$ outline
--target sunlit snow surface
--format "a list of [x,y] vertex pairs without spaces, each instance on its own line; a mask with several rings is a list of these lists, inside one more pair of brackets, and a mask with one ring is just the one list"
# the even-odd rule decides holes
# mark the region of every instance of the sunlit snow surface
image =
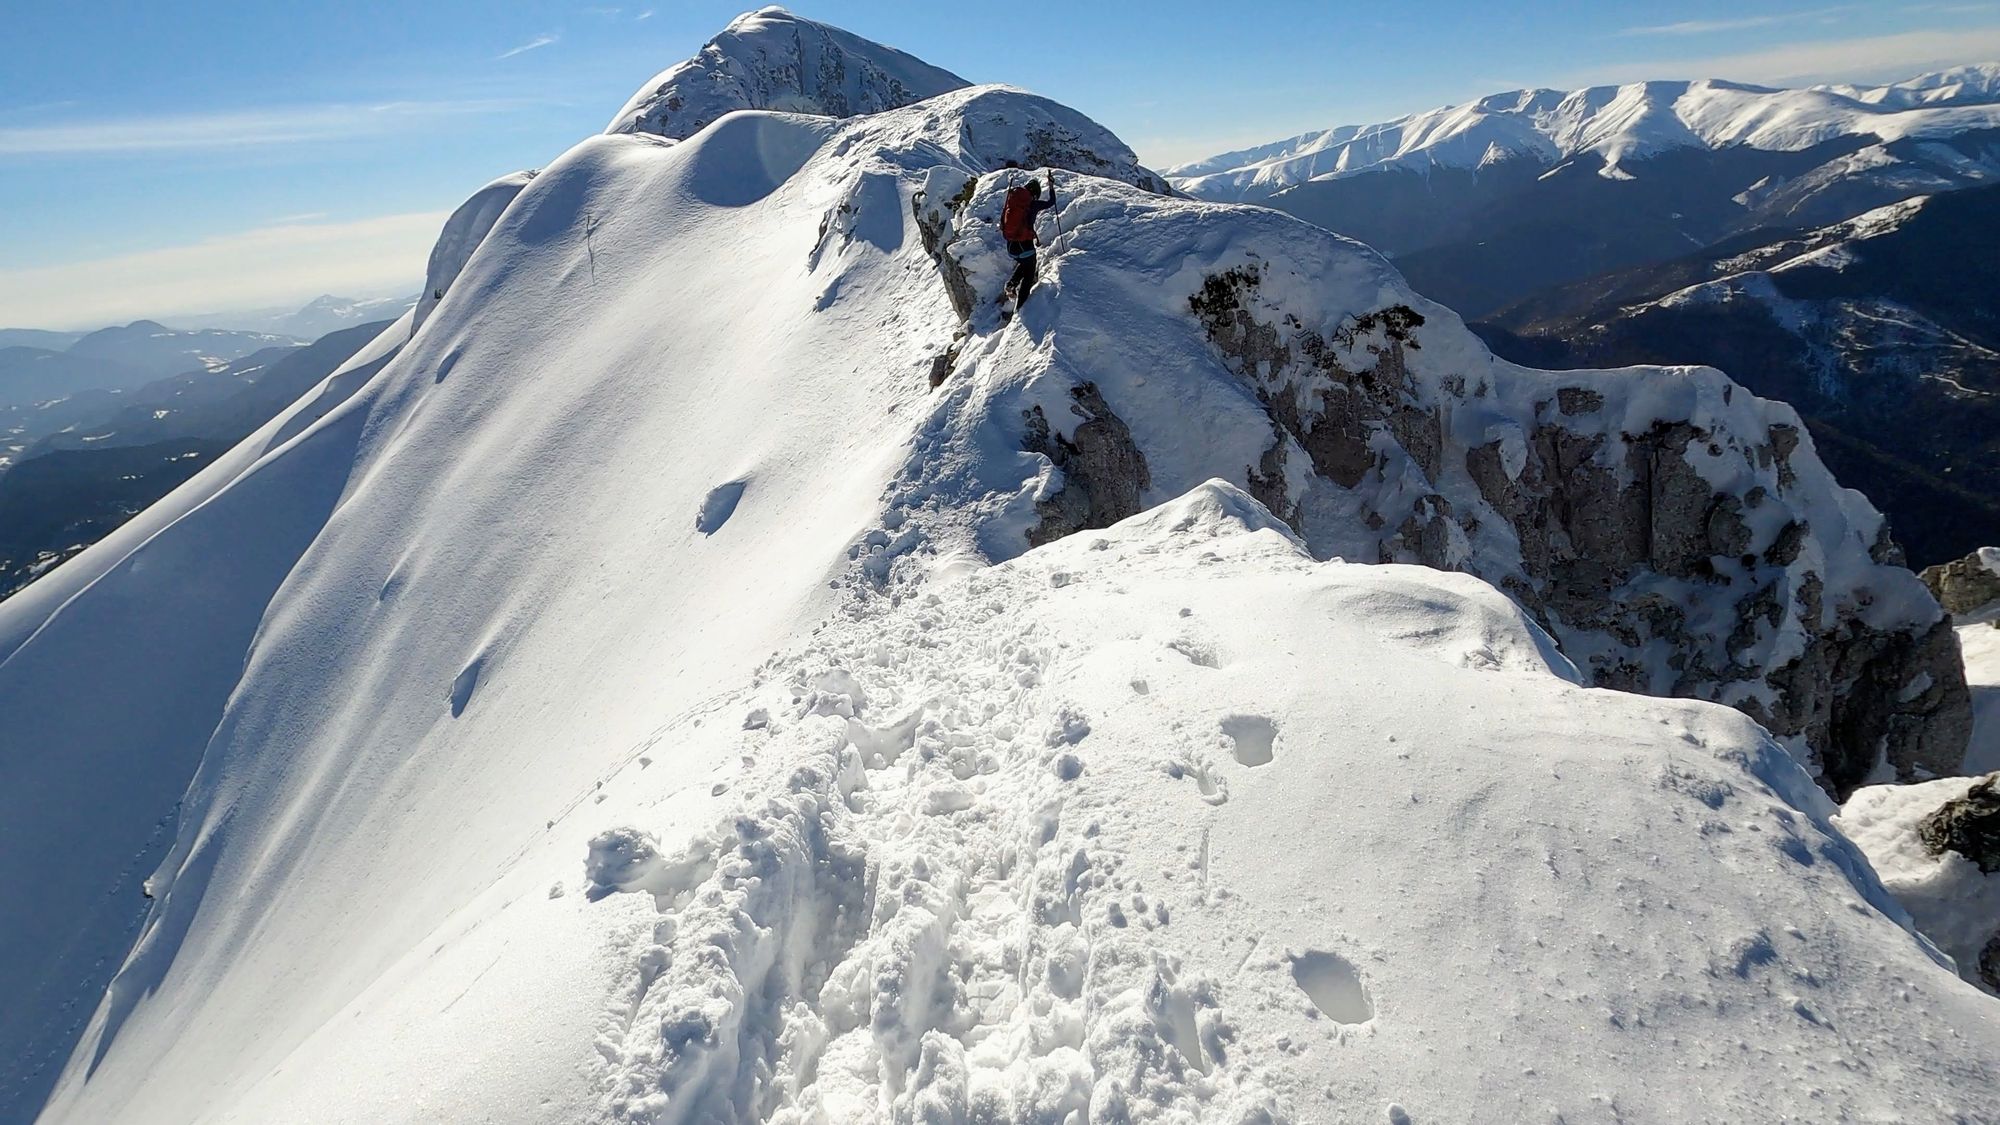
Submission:
[[[1070,293],[1053,245],[1047,285],[1007,328],[982,307],[952,382],[933,395],[925,378],[959,326],[916,225],[916,192],[1062,134],[1125,159],[1081,116],[1018,92],[984,87],[853,122],[738,113],[675,145],[644,134],[592,137],[535,177],[497,183],[454,219],[426,303],[346,372],[136,521],[0,608],[0,726],[11,738],[0,795],[0,873],[14,912],[0,963],[10,1093],[60,1074],[50,1121],[751,1120],[1240,1121],[1425,1120],[1947,1119],[2000,1116],[2000,1016],[1934,958],[1850,847],[1822,827],[1832,810],[1790,758],[1733,710],[1587,689],[1513,604],[1469,576],[1316,561],[1254,501],[1195,470],[1234,472],[1269,441],[1216,361],[1153,329],[1199,280],[1162,262],[1234,255],[1238,213],[1285,248],[1280,216],[1159,203],[1100,181],[1062,234],[1091,296]],[[1041,370],[1101,365],[1136,387],[1153,360],[1164,406],[1133,421],[1157,455],[1152,513],[1023,554],[1036,499],[1060,484],[1016,428]],[[1379,257],[1323,234],[1295,237],[1331,292],[1412,301]],[[1091,237],[1166,272],[1120,283],[1090,259]],[[1677,372],[1649,393],[1721,402],[1719,376]],[[1857,499],[1816,498],[1831,527],[1875,518]]]

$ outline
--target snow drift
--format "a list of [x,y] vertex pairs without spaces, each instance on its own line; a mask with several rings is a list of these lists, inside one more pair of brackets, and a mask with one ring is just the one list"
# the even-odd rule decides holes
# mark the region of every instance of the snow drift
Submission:
[[[1869,553],[1878,520],[1797,445],[1756,428],[1787,416],[1707,371],[1548,376],[1497,363],[1367,249],[1266,212],[1173,201],[1101,126],[1026,92],[982,86],[847,120],[768,110],[727,113],[675,143],[643,130],[597,136],[453,216],[427,305],[227,459],[0,609],[0,875],[15,893],[0,977],[6,1108],[59,1121],[320,1120],[1245,1120],[1854,1116],[1942,1120],[2000,1115],[2000,1015],[1924,941],[1828,819],[1833,809],[1797,762],[1737,710],[1586,688],[1625,622],[1547,632],[1480,573],[1564,623],[1474,451],[1529,504],[1565,492],[1534,474],[1544,439],[1626,495],[1634,425],[1689,434],[1647,473],[1703,500],[1701,527],[1735,541],[1726,496],[1761,559],[1681,577],[1640,558],[1598,593],[1649,612],[1672,595],[1704,626],[1760,619],[1738,597],[1781,582],[1760,655],[1858,652],[1840,691],[1901,699],[1910,721],[1867,749],[1896,766],[1918,752],[1953,665],[1925,673],[1867,638],[1928,638],[1937,609]],[[1047,286],[1004,326],[989,305],[1005,265],[992,228],[1007,161],[1067,167]],[[1692,662],[1698,641],[1649,633],[1622,656],[1653,672]],[[1323,561],[1422,555],[1434,541],[1464,573]],[[1791,690],[1719,678],[1761,701]],[[1342,394],[1356,409],[1320,434]]]

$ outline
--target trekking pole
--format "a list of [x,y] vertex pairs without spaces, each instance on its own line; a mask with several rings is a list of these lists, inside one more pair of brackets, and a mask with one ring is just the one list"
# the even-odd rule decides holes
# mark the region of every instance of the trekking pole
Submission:
[[[1065,234],[1060,214],[1060,206],[1052,208],[1054,217],[1058,230],[1058,237],[1055,252],[1058,256],[1062,252]],[[1050,187],[1052,203],[1056,198],[1056,187],[1053,166],[1050,170]]]

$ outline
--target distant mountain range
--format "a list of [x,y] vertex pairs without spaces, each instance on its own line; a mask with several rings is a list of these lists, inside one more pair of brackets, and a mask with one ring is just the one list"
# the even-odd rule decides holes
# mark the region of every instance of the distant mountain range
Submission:
[[81,336],[60,350],[22,345],[0,348],[0,406],[27,405],[84,391],[128,389],[168,375],[190,370],[213,370],[260,348],[297,342],[292,338],[273,334],[210,329],[190,331],[173,330],[153,321],[141,320],[121,327],[107,328]]
[[[1168,169],[1177,188],[1204,198],[1265,203],[1388,252],[1414,286],[1473,321],[1494,349],[1519,362],[1548,365],[1713,363],[1758,392],[1794,402],[1842,479],[1883,506],[1917,562],[1941,562],[2000,539],[2000,506],[1986,499],[2000,478],[2000,452],[1987,437],[2000,368],[1982,319],[1990,266],[1967,248],[1992,245],[1995,197],[1978,189],[2000,183],[2000,63],[1948,70],[1885,86],[1772,89],[1718,81],[1657,82],[1573,91],[1519,90],[1374,125],[1331,129]],[[1905,205],[1908,200],[1965,193],[1952,205]]]
[[302,396],[388,326],[381,320],[330,333],[311,345],[287,344],[262,349],[214,369],[183,372],[128,390],[84,390],[51,403],[0,407],[0,427],[7,452],[0,461],[0,600],[60,562],[81,551],[166,494]]
[[1390,256],[1420,290],[1474,320],[1544,287],[1669,258],[1752,229],[1820,227],[1911,196],[2000,181],[2000,63],[1928,75],[1886,87],[1780,90],[1717,81],[1657,82],[1571,91],[1519,90],[1378,124],[1331,129],[1166,170],[1176,187],[1200,198],[1264,203],[1369,243]]
[[308,340],[360,323],[394,319],[416,303],[416,295],[407,296],[359,298],[323,295],[298,308],[286,306],[244,311],[169,317],[164,318],[178,329],[225,328],[266,332]]

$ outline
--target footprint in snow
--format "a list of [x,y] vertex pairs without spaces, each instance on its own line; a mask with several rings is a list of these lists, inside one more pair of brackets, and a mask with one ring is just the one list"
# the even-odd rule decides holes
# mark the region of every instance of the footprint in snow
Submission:
[[1235,758],[1243,765],[1254,767],[1267,764],[1274,760],[1274,747],[1277,729],[1272,720],[1263,716],[1234,714],[1223,718],[1220,723],[1222,733],[1231,742]]
[[1316,950],[1311,950],[1292,958],[1292,972],[1296,982],[1320,1013],[1343,1025],[1356,1025],[1368,1022],[1375,1014],[1372,1001],[1353,964],[1337,954]]
[[477,687],[486,657],[483,654],[473,659],[455,678],[449,696],[451,714],[455,717],[462,715]]

